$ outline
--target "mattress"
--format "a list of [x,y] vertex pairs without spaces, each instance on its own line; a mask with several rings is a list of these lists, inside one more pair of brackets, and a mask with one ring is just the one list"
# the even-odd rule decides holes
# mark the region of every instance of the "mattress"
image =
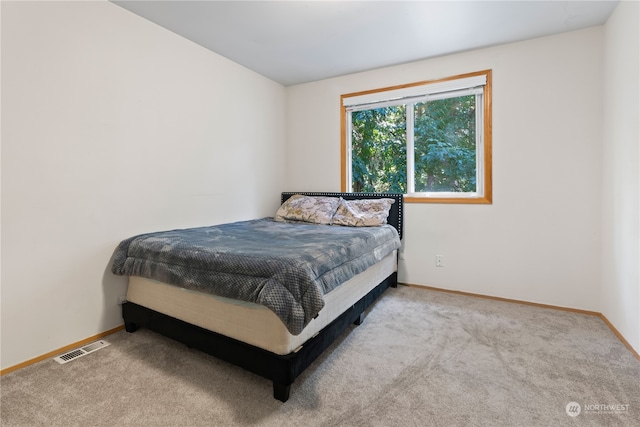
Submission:
[[130,276],[127,294],[127,300],[186,322],[224,335],[279,355],[289,354],[299,349],[302,345],[390,275],[397,271],[397,258],[395,250],[379,262],[324,295],[325,306],[311,322],[297,335],[292,335],[283,323],[270,309],[258,304],[216,296],[136,276]]

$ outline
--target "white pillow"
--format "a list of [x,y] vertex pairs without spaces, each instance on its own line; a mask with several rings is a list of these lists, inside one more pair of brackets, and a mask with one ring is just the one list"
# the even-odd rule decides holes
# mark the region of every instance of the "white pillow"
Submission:
[[340,202],[336,212],[331,223],[332,225],[355,226],[378,226],[386,224],[390,209],[395,200],[387,198],[375,199],[367,199],[347,200],[340,198]]
[[297,194],[287,199],[280,207],[274,216],[274,220],[283,222],[292,221],[299,221],[318,224],[330,224],[340,202],[340,198],[336,197],[316,196],[308,196]]

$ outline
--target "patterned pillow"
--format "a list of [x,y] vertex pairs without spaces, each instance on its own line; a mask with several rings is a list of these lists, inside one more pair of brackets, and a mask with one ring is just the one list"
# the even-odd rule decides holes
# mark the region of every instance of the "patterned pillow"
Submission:
[[330,224],[340,202],[340,198],[336,197],[312,196],[308,196],[297,194],[288,199],[280,206],[273,219],[281,222],[298,221],[320,224]]
[[354,226],[378,226],[386,224],[390,209],[395,200],[386,198],[380,199],[369,199],[347,200],[340,198],[340,203],[334,216],[333,215],[332,225]]

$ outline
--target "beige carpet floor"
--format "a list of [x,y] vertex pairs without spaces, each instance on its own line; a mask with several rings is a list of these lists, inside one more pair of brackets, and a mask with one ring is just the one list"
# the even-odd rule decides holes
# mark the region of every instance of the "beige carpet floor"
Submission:
[[368,312],[364,324],[350,329],[294,382],[290,400],[284,404],[273,399],[271,382],[146,330],[130,334],[123,331],[104,338],[111,345],[61,366],[49,359],[3,376],[0,380],[0,425],[5,426],[460,426],[640,426],[640,363],[598,317],[453,294],[401,286],[387,291]]

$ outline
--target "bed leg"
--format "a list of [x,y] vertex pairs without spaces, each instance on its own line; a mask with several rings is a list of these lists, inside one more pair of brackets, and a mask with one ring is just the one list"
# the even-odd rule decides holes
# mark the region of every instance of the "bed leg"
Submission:
[[132,333],[136,331],[137,330],[137,326],[135,323],[131,322],[125,322],[125,328],[126,332]]
[[361,325],[363,323],[365,315],[364,316],[364,312],[362,312],[354,322],[354,325]]
[[273,384],[273,392],[274,398],[280,401],[285,402],[289,399],[291,387],[291,384],[285,385],[274,381]]

